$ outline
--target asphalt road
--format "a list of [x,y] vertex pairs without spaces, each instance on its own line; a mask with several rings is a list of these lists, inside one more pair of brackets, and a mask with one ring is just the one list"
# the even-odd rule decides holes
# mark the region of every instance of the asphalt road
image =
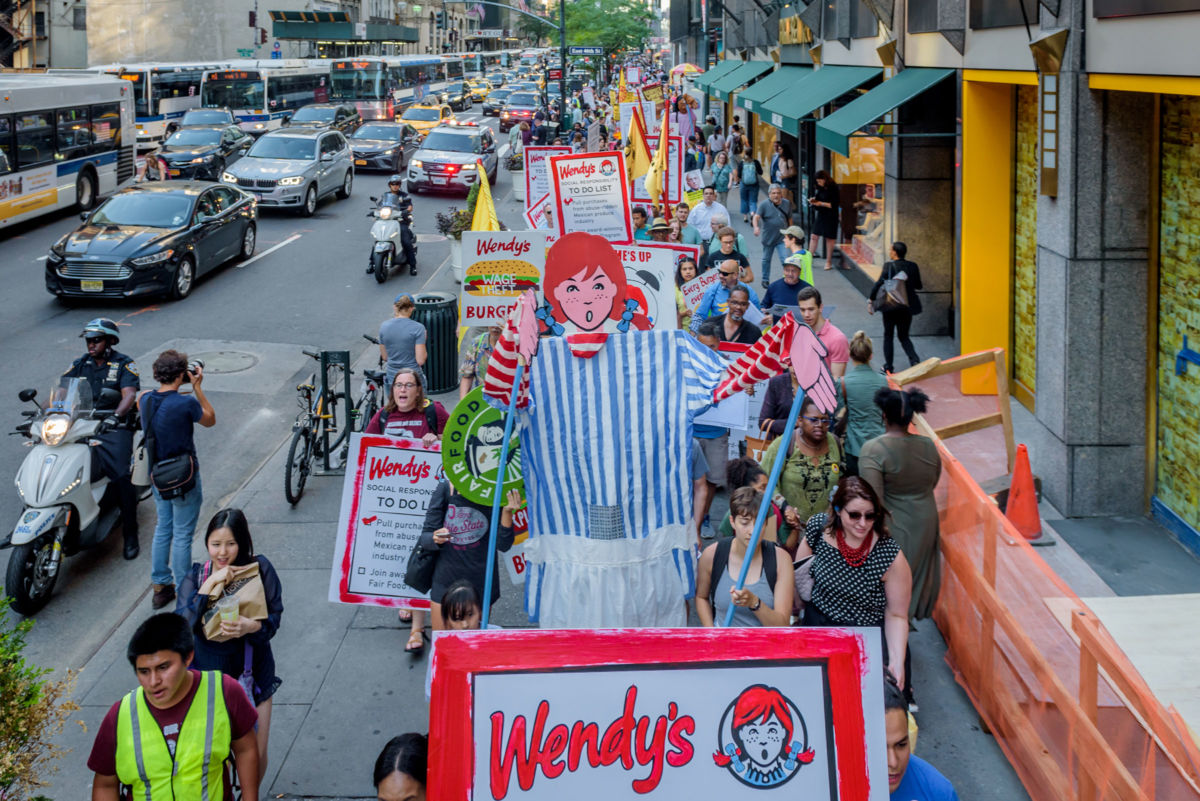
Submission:
[[[79,333],[85,321],[101,315],[117,320],[122,334],[118,349],[134,357],[140,365],[144,388],[154,388],[150,367],[156,354],[171,346],[211,363],[205,386],[219,418],[213,429],[198,429],[197,440],[205,501],[200,524],[240,487],[288,434],[297,409],[294,385],[316,366],[300,349],[350,350],[354,357],[371,347],[360,334],[377,333],[380,322],[391,315],[391,300],[399,291],[455,290],[449,268],[450,243],[436,232],[435,214],[465,204],[462,196],[423,194],[414,198],[414,229],[418,237],[418,276],[394,275],[382,286],[364,272],[370,249],[369,197],[386,191],[386,173],[358,173],[349,200],[326,199],[311,219],[260,209],[256,257],[240,266],[232,263],[202,278],[184,301],[95,302],[66,307],[45,291],[42,274],[48,246],[79,224],[75,213],[61,213],[0,233],[1,267],[0,319],[5,321],[0,357],[9,367],[0,374],[0,397],[10,402],[0,419],[10,429],[21,421],[18,390],[34,386],[42,398],[72,361],[85,351]],[[30,656],[45,667],[79,668],[148,589],[153,501],[145,501],[140,512],[142,555],[131,564],[121,560],[119,536],[110,537],[100,548],[66,559],[52,601],[40,615],[30,642]],[[6,476],[0,496],[0,527],[14,527],[22,506],[10,482],[27,452],[22,437],[0,439],[0,475]],[[501,167],[493,191],[503,220],[515,226],[519,219],[509,173]],[[457,116],[498,128],[496,121],[473,110]]]

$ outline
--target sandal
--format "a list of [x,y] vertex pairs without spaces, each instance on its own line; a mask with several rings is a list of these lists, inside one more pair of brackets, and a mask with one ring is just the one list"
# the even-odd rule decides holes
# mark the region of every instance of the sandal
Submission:
[[412,613],[411,609],[399,609],[398,612],[398,618],[401,623],[411,623],[412,619]]
[[414,656],[419,656],[424,650],[424,643],[426,636],[423,630],[411,632],[405,647],[405,652]]

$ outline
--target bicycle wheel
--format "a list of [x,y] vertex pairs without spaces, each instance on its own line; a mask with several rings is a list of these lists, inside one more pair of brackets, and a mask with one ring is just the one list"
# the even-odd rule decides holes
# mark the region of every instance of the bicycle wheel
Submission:
[[307,427],[299,427],[294,431],[285,466],[285,496],[289,504],[294,505],[298,502],[303,493],[305,484],[311,468],[311,464],[314,453],[310,431]]
[[360,400],[356,412],[357,418],[355,431],[364,432],[370,422],[378,411],[379,407],[375,392],[367,392]]
[[330,432],[329,449],[331,454],[338,450],[347,440],[352,426],[349,421],[341,419],[347,415],[348,404],[346,402],[346,394],[342,392],[335,392],[330,395],[328,404],[324,405],[322,423]]

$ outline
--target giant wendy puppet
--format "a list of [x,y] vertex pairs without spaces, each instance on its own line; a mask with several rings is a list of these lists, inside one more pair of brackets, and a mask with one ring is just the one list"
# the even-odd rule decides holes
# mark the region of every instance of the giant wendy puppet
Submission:
[[[493,404],[507,408],[519,358],[527,361],[517,400],[519,433],[528,506],[526,609],[531,620],[546,628],[685,626],[685,599],[694,596],[696,568],[689,465],[694,417],[718,400],[784,369],[787,349],[798,331],[809,332],[804,342],[818,364],[824,351],[809,329],[787,317],[727,371],[721,358],[683,331],[653,329],[642,307],[630,293],[621,259],[606,239],[578,231],[559,238],[547,254],[541,308],[529,291],[517,306],[489,362],[484,391]],[[832,410],[835,394],[824,366],[800,375],[801,385]]]

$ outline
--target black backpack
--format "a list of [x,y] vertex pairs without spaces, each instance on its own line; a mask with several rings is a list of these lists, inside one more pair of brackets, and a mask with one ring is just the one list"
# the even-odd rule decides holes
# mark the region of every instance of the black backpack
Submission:
[[[708,600],[715,610],[715,596],[717,584],[720,576],[726,571],[733,538],[722,538],[717,543],[713,561]],[[777,576],[776,549],[775,543],[760,539],[760,544],[763,560],[763,570],[770,586],[773,591]]]
[[[438,430],[436,409],[432,401],[426,400],[426,404],[423,409],[428,428],[432,433],[441,435]],[[389,414],[387,410],[383,409],[380,416],[380,431],[385,433]]]

